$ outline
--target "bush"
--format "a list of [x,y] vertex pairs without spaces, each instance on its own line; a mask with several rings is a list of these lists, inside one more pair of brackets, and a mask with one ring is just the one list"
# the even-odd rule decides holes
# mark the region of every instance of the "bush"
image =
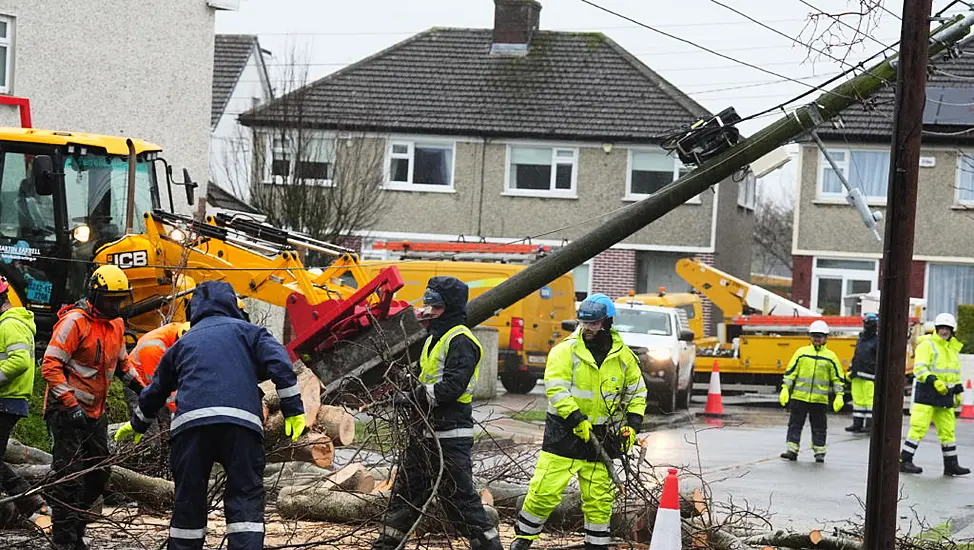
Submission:
[[974,354],[974,304],[958,305],[958,314],[957,318],[958,326],[956,337],[965,345],[961,353],[970,354]]
[[[19,421],[13,431],[11,437],[26,445],[50,452],[51,442],[46,423],[43,418],[46,383],[41,375],[39,364],[35,371],[35,376],[33,392],[29,402],[30,408],[28,417]],[[123,387],[120,381],[116,379],[111,383],[108,399],[106,414],[108,414],[109,422],[124,422],[129,420],[129,412],[124,398]]]

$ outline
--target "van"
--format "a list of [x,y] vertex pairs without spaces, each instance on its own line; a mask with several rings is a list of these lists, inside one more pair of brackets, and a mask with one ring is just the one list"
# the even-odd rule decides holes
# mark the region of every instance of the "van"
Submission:
[[[543,375],[548,351],[558,342],[569,335],[561,328],[561,321],[575,318],[574,302],[575,292],[573,277],[568,273],[487,320],[483,325],[498,329],[498,374],[505,389],[510,393],[524,394],[530,392]],[[368,261],[361,264],[369,276],[375,276],[382,269],[394,264],[399,270],[406,285],[396,293],[396,298],[419,305],[429,278],[436,276],[454,276],[469,286],[469,300],[474,299],[525,269],[528,265],[481,262],[411,260],[407,261]]]

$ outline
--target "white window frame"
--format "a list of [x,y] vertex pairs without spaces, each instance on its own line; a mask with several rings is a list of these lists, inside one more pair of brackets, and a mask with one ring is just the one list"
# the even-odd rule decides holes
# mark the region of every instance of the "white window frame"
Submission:
[[[819,311],[818,297],[819,283],[820,279],[842,279],[842,294],[840,298],[840,315],[850,315],[849,310],[846,305],[844,299],[849,281],[871,281],[871,291],[878,288],[879,266],[879,261],[874,259],[854,258],[837,258],[817,256],[813,258],[811,299],[810,310]],[[847,260],[852,260],[864,262],[872,262],[873,270],[862,270],[843,268],[824,268],[818,267],[818,262],[823,259],[840,261]]]
[[[593,293],[594,269],[594,261],[591,259],[577,266],[570,272],[574,274],[574,270],[585,266],[588,268],[588,279],[585,291],[586,295],[589,296]],[[577,288],[573,291],[578,292]],[[574,276],[573,279],[574,282]]]
[[738,192],[737,205],[751,211],[755,210],[757,202],[757,180],[751,172],[748,172],[744,179],[738,182]]
[[14,18],[6,15],[0,15],[0,22],[6,23],[7,27],[7,36],[0,38],[0,46],[6,46],[5,72],[3,84],[0,87],[0,94],[7,94],[11,93],[12,87],[11,80],[13,75],[14,51]]
[[[816,199],[823,202],[839,203],[847,205],[847,194],[843,185],[841,192],[825,192],[824,187],[824,177],[826,169],[831,170],[831,165],[822,151],[816,149],[818,156],[818,170],[816,186]],[[882,152],[889,153],[889,149],[865,147],[839,148],[827,147],[828,152],[844,152],[844,160],[836,163],[848,181],[852,152],[856,151],[871,152]],[[886,204],[887,196],[872,196],[866,195],[868,205],[882,206]],[[857,182],[849,181],[851,187],[856,188]]]
[[[501,195],[527,197],[577,199],[577,184],[579,169],[579,147],[544,144],[520,143],[512,143],[507,145],[505,164],[505,191]],[[538,190],[518,189],[512,186],[511,171],[513,154],[513,149],[518,147],[525,148],[550,149],[552,153],[551,162],[552,171],[548,190]],[[555,184],[557,176],[557,164],[568,164],[567,160],[571,161],[572,170],[571,185],[570,189],[556,189]],[[570,151],[572,155],[571,159],[557,156],[559,151],[565,152]]]
[[[419,192],[450,193],[455,193],[457,147],[455,141],[451,141],[439,139],[388,139],[386,147],[383,189],[389,190]],[[415,164],[415,148],[417,144],[424,146],[430,146],[451,150],[450,180],[448,185],[442,185],[413,183]],[[397,158],[406,158],[409,162],[408,178],[407,182],[391,181],[391,161]],[[393,148],[398,145],[407,145],[407,154],[393,153]]]
[[[959,150],[956,159],[956,172],[955,183],[954,204],[965,208],[974,207],[974,197],[967,199],[961,199],[961,192],[964,191],[963,186],[963,176],[965,165],[968,171],[972,173],[972,185],[974,185],[974,152],[967,150]],[[974,186],[969,191],[974,196]],[[963,162],[965,158],[969,159],[967,163]]]
[[[276,152],[282,150],[277,144],[279,140],[285,139],[289,142],[294,139],[290,136],[283,138],[272,134],[270,140],[270,156],[271,162],[268,166],[268,182],[275,185],[294,185],[294,178],[297,171],[297,165],[299,161],[297,152],[292,150],[285,151],[288,156],[289,165],[287,177],[273,174],[273,167]],[[338,138],[332,135],[323,134],[306,136],[304,140],[331,140],[333,149],[332,168],[332,176],[334,173],[334,167],[337,162],[338,150]],[[303,184],[325,187],[334,187],[333,178],[323,179],[316,179],[309,178],[302,180]],[[290,149],[289,144],[284,146],[284,149]]]
[[[623,200],[630,201],[640,201],[651,196],[650,194],[636,193],[632,193],[632,177],[634,157],[634,153],[659,153],[666,154],[666,151],[660,148],[629,148],[627,158],[626,184],[625,193]],[[680,176],[681,169],[687,168],[688,171],[692,170],[681,163],[679,157],[672,157],[673,163],[673,181],[676,181]],[[683,204],[702,204],[702,200],[701,195],[696,195]]]

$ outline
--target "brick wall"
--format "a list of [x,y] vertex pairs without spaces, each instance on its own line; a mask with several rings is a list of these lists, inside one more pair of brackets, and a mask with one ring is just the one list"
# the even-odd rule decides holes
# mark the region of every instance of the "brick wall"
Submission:
[[793,260],[791,300],[805,307],[811,307],[812,271],[813,257],[809,256],[794,255]]
[[631,290],[635,290],[636,278],[636,254],[635,250],[615,249],[610,249],[594,257],[591,276],[593,293],[603,293],[614,299],[626,295]]
[[[716,334],[715,305],[708,299],[702,296],[703,324],[707,336],[711,336]],[[695,259],[705,264],[713,266],[715,261],[715,256],[711,253],[702,253],[694,255]]]

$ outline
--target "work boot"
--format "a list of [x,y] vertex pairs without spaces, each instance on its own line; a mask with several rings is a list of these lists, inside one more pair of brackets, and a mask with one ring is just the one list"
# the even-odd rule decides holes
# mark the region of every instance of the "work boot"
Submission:
[[900,464],[899,469],[900,473],[916,474],[920,474],[924,471],[922,468],[915,465],[912,461],[912,459],[906,459],[900,458]]
[[47,505],[43,498],[39,495],[34,494],[17,500],[16,499],[15,504],[18,511],[24,518],[30,518],[35,513],[45,511]]
[[852,421],[852,425],[845,428],[845,431],[853,433],[860,433],[863,429],[863,418],[859,417],[853,417]]
[[862,433],[871,433],[872,428],[873,424],[873,419],[871,418],[866,418],[863,425]]
[[958,459],[955,455],[948,457],[944,457],[944,476],[957,476],[970,474],[972,470],[959,466]]
[[510,550],[528,550],[531,546],[533,541],[532,539],[522,538],[519,537],[514,539],[510,548]]
[[816,463],[824,463],[825,461],[825,453],[815,453],[814,458]]
[[[787,460],[792,461],[797,461],[798,457],[797,453],[791,450],[781,453],[780,457]],[[512,549],[513,550],[520,550],[518,549]]]

